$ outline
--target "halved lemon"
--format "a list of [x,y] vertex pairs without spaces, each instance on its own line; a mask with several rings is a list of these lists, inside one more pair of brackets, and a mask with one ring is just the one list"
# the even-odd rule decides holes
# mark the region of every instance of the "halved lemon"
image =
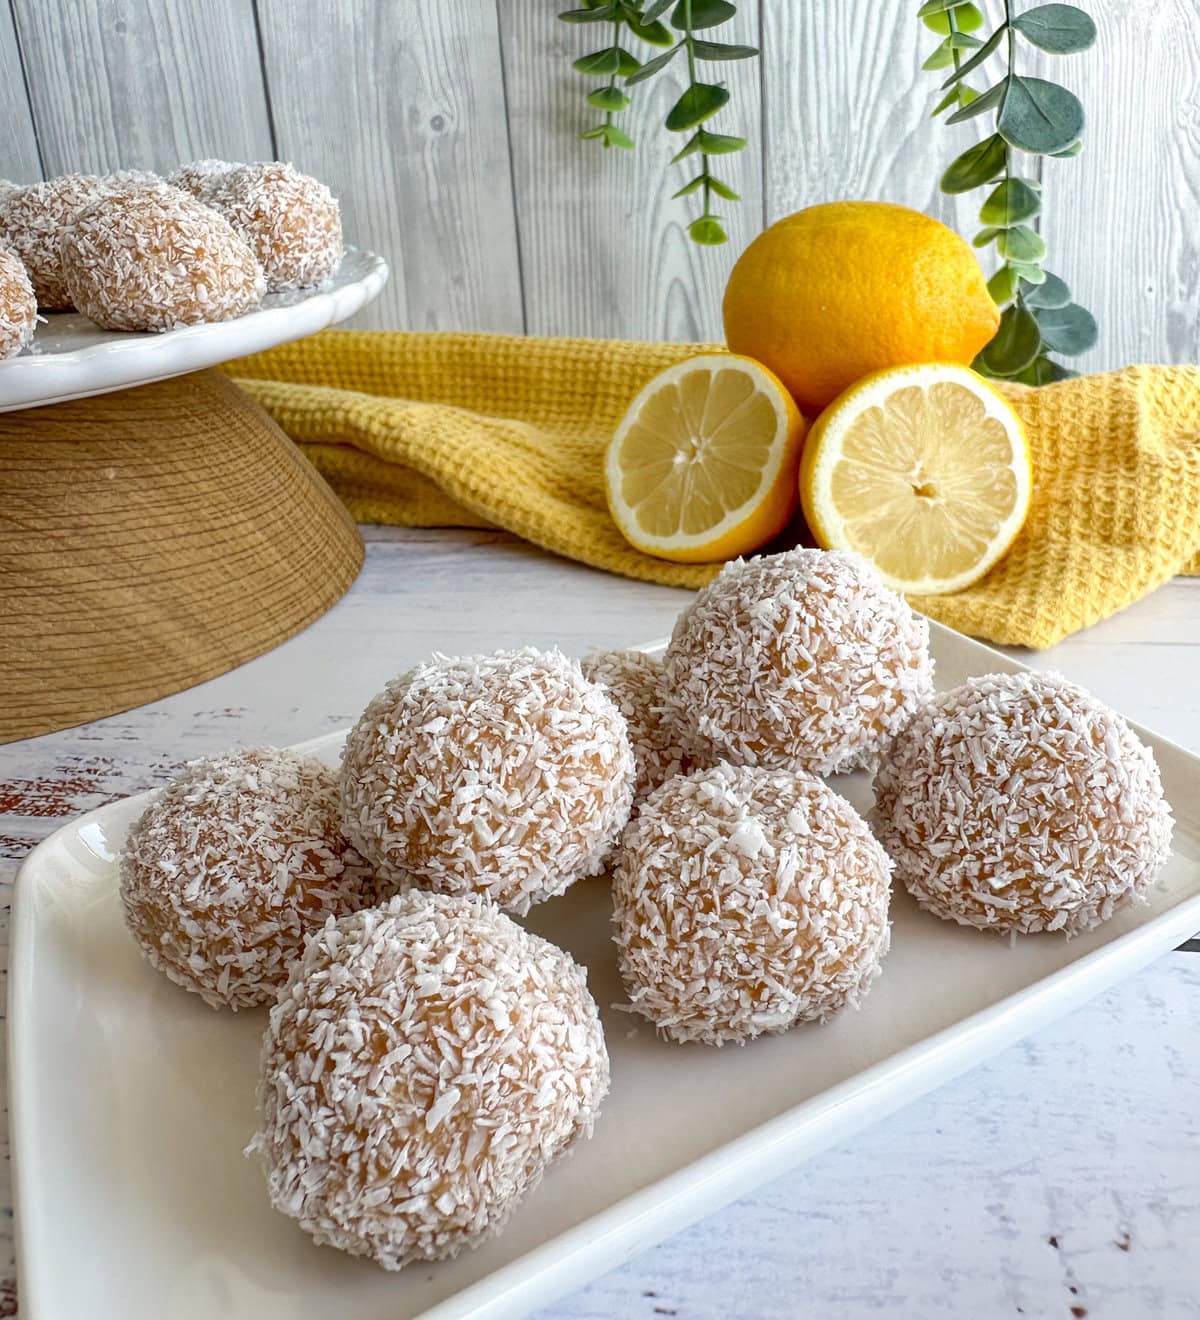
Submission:
[[953,364],[925,364],[889,369],[865,377],[842,394],[817,419],[805,447],[800,470],[800,489],[805,518],[822,548],[857,551],[871,561],[890,587],[909,594],[941,594],[961,590],[983,576],[1011,546],[1027,516],[1033,479],[1022,423],[1005,400],[971,369]]
[[726,560],[760,547],[783,529],[799,504],[796,477],[806,425],[790,395],[774,375],[752,359],[726,354],[698,356],[666,369],[645,386],[631,404],[607,449],[605,473],[609,507],[619,528],[635,549],[680,563]]

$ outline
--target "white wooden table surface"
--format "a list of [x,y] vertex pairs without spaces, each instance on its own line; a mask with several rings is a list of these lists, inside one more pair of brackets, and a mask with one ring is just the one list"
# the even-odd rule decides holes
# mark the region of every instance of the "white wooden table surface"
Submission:
[[[564,1320],[672,1316],[693,1320],[811,1316],[831,1320],[880,1315],[980,1320],[1016,1316],[1111,1320],[1200,1315],[1200,956],[1183,950],[961,1079],[630,1262],[543,1314]],[[666,634],[687,593],[617,579],[559,560],[497,532],[368,529],[367,567],[347,597],[316,625],[272,653],[193,690],[90,726],[0,748],[0,877],[4,907],[4,962],[11,880],[26,851],[72,815],[164,781],[180,762],[241,744],[288,743],[347,725],[389,676],[433,649],[463,653],[523,643],[559,645],[569,652],[650,640]],[[1200,580],[1179,580],[1117,617],[1046,653],[1021,658],[1060,669],[1133,717],[1200,749]],[[0,1280],[12,1277],[11,1192],[5,1159],[0,1184]],[[0,1285],[0,1316],[16,1314],[15,1290]]]

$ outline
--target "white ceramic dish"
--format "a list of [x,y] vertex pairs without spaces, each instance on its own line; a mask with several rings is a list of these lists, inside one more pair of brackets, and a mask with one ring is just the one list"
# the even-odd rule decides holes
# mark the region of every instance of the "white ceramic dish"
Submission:
[[[583,960],[604,1013],[614,1084],[593,1138],[552,1171],[500,1237],[455,1261],[391,1274],[311,1242],[293,1223],[269,1209],[259,1169],[239,1153],[254,1126],[253,1097],[258,1047],[265,1014],[220,1015],[160,977],[143,962],[121,924],[113,854],[145,798],[114,803],[67,825],[29,856],[18,880],[12,930],[10,1054],[22,1320],[160,1320],[295,1320],[502,1317],[524,1315],[954,1075],[1144,965],[1200,928],[1200,762],[1180,748],[1142,731],[1155,748],[1177,819],[1176,852],[1150,902],[1069,943],[1056,936],[1029,937],[1016,944],[942,923],[897,896],[891,953],[863,1009],[830,1023],[724,1050],[661,1044],[646,1025],[608,1007],[621,996],[608,935],[606,883],[588,881],[535,911],[529,923]],[[1019,664],[935,625],[933,635],[940,685]],[[849,776],[838,784],[860,807],[870,798],[864,776]],[[305,745],[327,758],[337,757],[337,735]]]
[[39,326],[33,350],[0,363],[0,412],[40,406],[141,385],[215,365],[314,333],[351,317],[382,290],[389,274],[386,262],[378,255],[350,247],[329,283],[321,288],[267,296],[259,310],[228,322],[183,327],[158,334],[105,331],[78,313],[50,314]]

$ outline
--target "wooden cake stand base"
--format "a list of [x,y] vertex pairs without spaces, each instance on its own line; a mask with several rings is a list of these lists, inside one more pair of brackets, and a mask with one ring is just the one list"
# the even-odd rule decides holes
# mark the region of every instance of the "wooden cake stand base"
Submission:
[[363,563],[363,543],[349,514],[278,426],[228,380],[213,370],[115,393],[0,415],[0,742],[45,733],[124,710],[195,685],[269,650],[323,614],[345,592]]

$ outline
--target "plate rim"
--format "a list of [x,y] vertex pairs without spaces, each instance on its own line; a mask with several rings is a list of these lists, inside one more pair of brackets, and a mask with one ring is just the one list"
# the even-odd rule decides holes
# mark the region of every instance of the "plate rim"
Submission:
[[[1166,911],[1070,963],[810,1097],[541,1243],[452,1295],[413,1316],[412,1320],[503,1320],[546,1305],[731,1202],[770,1177],[790,1171],[802,1161],[951,1080],[1040,1027],[1058,1019],[1155,960],[1200,927],[1200,890]],[[36,1152],[36,1107],[30,1091],[33,1069],[21,1067],[36,957],[32,891],[38,883],[36,856],[117,804],[110,803],[67,820],[26,855],[15,877],[10,922],[7,1050],[15,1257],[22,1312],[30,1320],[52,1320],[40,1306],[40,1277],[30,1264],[51,1258],[43,1247],[31,1254],[30,1232],[22,1214],[30,1152]],[[966,645],[998,669],[1021,673],[1031,666],[930,619],[930,631]],[[1130,719],[1136,734],[1200,766],[1200,755]],[[336,744],[349,730],[343,728],[289,745],[307,752]],[[116,800],[129,806],[151,798],[157,788]],[[653,652],[665,649],[665,640],[630,648]]]
[[[317,332],[349,318],[379,295],[391,274],[387,260],[379,253],[349,245],[344,250],[343,261],[352,256],[366,261],[366,267],[356,279],[337,287],[318,287],[305,295],[271,306],[263,306],[229,321],[182,326],[163,332],[107,332],[124,336],[58,352],[26,352],[0,362],[0,413],[26,410],[132,388],[217,365],[250,352],[259,352]],[[266,335],[256,348],[231,350],[222,356],[221,341],[258,328]],[[52,389],[43,377],[53,377],[57,372],[73,379]],[[287,323],[301,307],[306,313],[299,328],[289,330]],[[173,358],[193,356],[185,365],[168,365]],[[151,364],[147,369],[129,370],[131,357],[134,363]],[[12,395],[5,392],[5,382],[17,384]]]

